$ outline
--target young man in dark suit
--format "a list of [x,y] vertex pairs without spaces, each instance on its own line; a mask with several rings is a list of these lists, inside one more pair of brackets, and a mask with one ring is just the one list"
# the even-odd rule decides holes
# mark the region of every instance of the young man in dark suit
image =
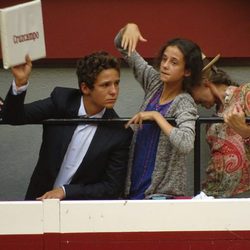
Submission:
[[[122,193],[125,179],[128,156],[128,151],[131,139],[132,131],[119,124],[81,124],[77,125],[43,125],[43,139],[37,164],[32,175],[25,199],[30,200],[40,200],[52,198],[65,199],[118,199]],[[48,98],[28,104],[24,104],[25,95],[32,66],[31,61],[27,55],[25,64],[11,68],[15,78],[5,100],[3,112],[3,120],[14,125],[26,124],[40,121],[51,118],[76,118],[80,116],[87,116],[91,118],[117,118],[118,116],[113,109],[119,93],[120,69],[117,60],[106,52],[97,52],[80,59],[77,64],[77,72],[79,89],[56,87]]]

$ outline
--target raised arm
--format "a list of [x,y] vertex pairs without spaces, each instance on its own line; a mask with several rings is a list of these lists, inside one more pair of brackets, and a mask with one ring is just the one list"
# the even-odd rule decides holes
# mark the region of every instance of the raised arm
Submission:
[[128,55],[130,56],[132,52],[134,52],[139,41],[143,42],[147,42],[147,40],[142,36],[138,26],[136,24],[132,23],[128,23],[125,27],[121,29],[122,37],[121,46],[124,50],[128,50]]
[[4,101],[4,104],[2,110],[2,117],[3,121],[13,125],[19,125],[24,124],[31,123],[54,117],[56,113],[56,108],[50,97],[45,99],[33,102],[28,104],[24,104],[26,95],[27,85],[32,68],[32,63],[29,57],[30,56],[26,56],[26,61],[24,64],[16,66],[11,68],[12,73],[14,77],[14,80],[10,88]]
[[11,68],[12,73],[14,77],[17,89],[27,84],[32,68],[32,63],[30,57],[28,55],[24,58],[26,59],[26,63]]
[[147,41],[142,36],[137,25],[135,24],[129,23],[119,31],[114,40],[116,48],[117,48],[129,66],[133,71],[135,77],[145,91],[146,92],[156,87],[155,81],[160,81],[159,72],[155,68],[148,64],[148,62],[136,51],[135,51],[138,41]]

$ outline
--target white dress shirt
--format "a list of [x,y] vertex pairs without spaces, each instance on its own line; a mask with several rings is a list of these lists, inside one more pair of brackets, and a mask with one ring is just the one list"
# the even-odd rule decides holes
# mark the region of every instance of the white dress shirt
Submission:
[[[83,159],[88,149],[96,131],[98,125],[92,124],[86,124],[82,125],[78,125],[74,132],[72,138],[65,155],[59,172],[54,184],[54,188],[61,187],[66,184],[69,184],[73,176],[77,170]],[[87,114],[86,113],[83,103],[82,98],[81,103],[78,113],[79,116],[83,116]],[[106,110],[104,109],[99,113],[89,118],[101,118]]]

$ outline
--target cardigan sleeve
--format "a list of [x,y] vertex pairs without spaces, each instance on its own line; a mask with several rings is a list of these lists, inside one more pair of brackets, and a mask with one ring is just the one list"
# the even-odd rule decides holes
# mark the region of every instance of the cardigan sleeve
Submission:
[[172,130],[169,137],[171,143],[182,153],[186,154],[190,152],[193,148],[194,147],[195,133],[195,126],[196,120],[198,116],[197,107],[191,96],[188,94],[183,94],[178,97],[173,116],[175,117],[176,125]]

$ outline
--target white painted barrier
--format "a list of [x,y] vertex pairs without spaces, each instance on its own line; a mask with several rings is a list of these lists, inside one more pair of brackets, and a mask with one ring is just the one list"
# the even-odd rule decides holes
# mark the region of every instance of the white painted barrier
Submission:
[[49,233],[87,233],[110,232],[166,232],[189,231],[250,231],[250,199],[217,199],[213,200],[190,200],[128,201],[121,200],[117,201],[67,201],[51,200],[28,202],[0,202],[0,235],[38,234]]

